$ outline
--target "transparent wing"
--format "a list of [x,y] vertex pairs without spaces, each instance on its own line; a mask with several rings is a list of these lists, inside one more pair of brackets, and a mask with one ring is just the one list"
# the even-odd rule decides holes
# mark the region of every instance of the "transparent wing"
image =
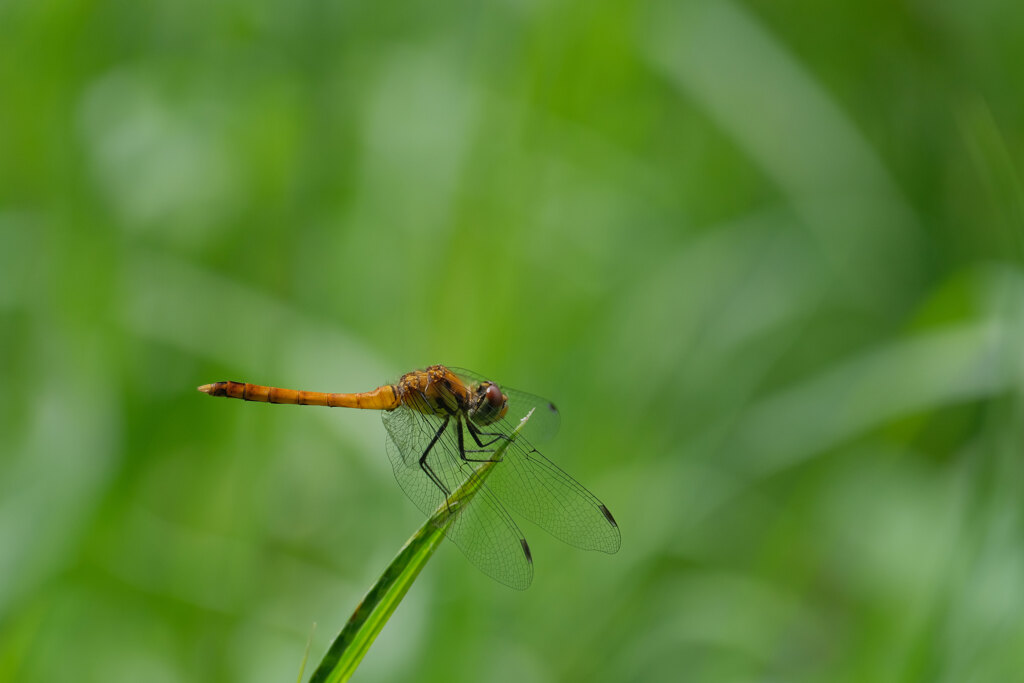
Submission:
[[[508,396],[509,408],[504,418],[496,424],[501,424],[506,433],[516,427],[524,416],[533,408],[534,413],[521,432],[529,441],[540,442],[549,440],[558,432],[560,425],[560,414],[554,403],[544,398],[498,384],[503,393]],[[450,370],[470,385],[486,381],[495,381],[467,369],[449,367]]]
[[[487,481],[488,488],[506,505],[566,543],[587,550],[598,550],[609,554],[617,552],[620,546],[620,531],[610,511],[597,497],[533,447],[526,439],[519,437],[506,450],[501,465],[492,472]],[[502,434],[498,437],[481,435],[481,439],[485,445],[488,438],[508,438],[510,431],[503,422],[483,428],[489,432]],[[486,449],[491,450],[498,444],[492,443]]]
[[[477,464],[465,461],[460,457],[457,422],[452,418],[442,431],[443,419],[402,407],[382,414],[384,425],[389,435],[387,449],[396,479],[402,489],[424,514],[430,515],[444,503],[446,497],[468,478]],[[533,573],[532,559],[525,536],[485,482],[472,500],[458,515],[448,528],[446,534],[460,549],[474,565],[496,580],[515,589],[523,590],[531,584]],[[429,474],[420,466],[419,460],[430,442],[440,433],[427,458]],[[497,465],[488,477],[488,482],[501,468]],[[438,482],[447,490],[442,492]]]
[[[483,450],[493,450],[497,444],[495,439],[507,439],[523,417],[533,408],[534,413],[514,443],[506,450],[503,464],[491,473],[487,482],[489,488],[507,506],[540,526],[557,538],[579,548],[614,553],[618,551],[621,541],[619,529],[608,508],[594,495],[532,446],[530,441],[550,438],[558,430],[560,419],[557,408],[548,400],[498,384],[501,389],[509,398],[509,408],[505,417],[497,422],[476,428],[482,433],[477,437],[484,445]],[[475,372],[463,369],[449,368],[470,385],[491,380]],[[479,447],[474,441],[465,447],[470,449]],[[467,444],[472,440],[466,435]]]

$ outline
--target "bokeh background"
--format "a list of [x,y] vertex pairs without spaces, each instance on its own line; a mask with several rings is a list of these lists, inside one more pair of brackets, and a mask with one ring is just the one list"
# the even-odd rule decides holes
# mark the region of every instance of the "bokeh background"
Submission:
[[422,518],[393,482],[378,414],[210,400],[194,388],[222,378],[316,390],[365,390],[436,361],[469,367],[560,404],[564,426],[545,452],[595,491],[618,516],[624,542],[617,556],[580,552],[523,523],[537,559],[534,586],[520,594],[487,579],[447,543],[424,572],[357,672],[357,681],[1009,681],[1024,672],[1024,239],[1024,46],[1021,2],[606,2],[257,2],[8,0],[0,4],[0,681],[295,681],[311,633],[309,674],[362,595]]

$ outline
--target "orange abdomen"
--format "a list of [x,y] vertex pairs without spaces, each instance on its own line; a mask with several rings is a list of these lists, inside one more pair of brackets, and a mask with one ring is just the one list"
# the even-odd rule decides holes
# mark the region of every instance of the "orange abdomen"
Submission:
[[197,390],[210,395],[233,398],[251,401],[285,404],[311,405],[365,409],[390,410],[399,406],[399,399],[395,387],[386,384],[372,391],[359,393],[332,393],[304,391],[229,381],[222,381],[201,386]]

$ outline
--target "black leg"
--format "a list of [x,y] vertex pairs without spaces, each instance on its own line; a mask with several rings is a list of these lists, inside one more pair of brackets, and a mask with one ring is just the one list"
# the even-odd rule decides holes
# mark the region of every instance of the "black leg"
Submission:
[[[481,431],[470,422],[467,420],[466,425],[469,430],[471,435],[478,446],[482,449],[487,447],[501,439],[509,440],[511,438],[506,435],[501,433],[490,433]],[[491,436],[495,437],[486,443],[481,442],[480,436]]]
[[[465,453],[494,452],[485,450],[486,446],[480,441],[471,424],[467,419],[466,426],[476,442],[482,448],[479,450],[466,450],[464,446],[464,438],[462,426],[462,420],[458,417],[456,417],[457,428],[458,432],[458,443],[460,455],[463,461],[472,462],[485,462],[492,461],[494,458],[484,458],[480,459],[467,457]],[[487,444],[493,443],[496,439]]]
[[[450,417],[446,417],[442,423],[418,461],[421,468],[431,480],[444,494],[447,497],[450,493],[433,471],[427,462],[427,458],[432,449],[446,428],[449,422]],[[459,435],[461,447],[461,429]]]

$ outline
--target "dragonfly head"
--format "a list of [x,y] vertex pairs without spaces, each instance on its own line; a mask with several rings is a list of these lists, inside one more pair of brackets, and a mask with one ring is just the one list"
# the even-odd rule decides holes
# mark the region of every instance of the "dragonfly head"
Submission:
[[497,421],[506,415],[508,408],[508,397],[502,393],[498,385],[492,382],[482,382],[475,387],[470,401],[469,416],[476,424],[487,425]]

